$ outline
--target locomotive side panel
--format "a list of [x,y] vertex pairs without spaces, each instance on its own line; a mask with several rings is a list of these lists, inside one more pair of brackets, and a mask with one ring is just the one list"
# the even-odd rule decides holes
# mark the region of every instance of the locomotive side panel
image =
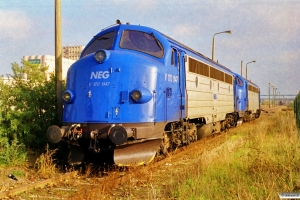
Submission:
[[259,89],[251,85],[248,85],[248,103],[249,101],[248,111],[251,111],[252,113],[256,113],[256,111],[260,108],[259,101]]
[[218,121],[226,119],[225,118],[227,113],[231,113],[234,112],[234,104],[233,97],[234,93],[233,89],[233,85],[228,83],[220,82],[219,83],[218,93],[217,110],[217,117]]
[[186,87],[188,99],[187,102],[187,118],[197,118],[201,117],[205,118],[207,124],[208,123],[224,120],[227,113],[231,113],[234,112],[234,106],[233,97],[234,93],[233,88],[233,78],[231,74],[222,71],[214,67],[208,65],[192,57],[188,57],[186,71]]
[[212,117],[211,113],[213,109],[213,102],[211,86],[211,81],[206,77],[199,75],[187,72],[186,75],[186,79],[187,101],[187,118],[196,118],[200,116],[205,117],[206,120],[210,122],[212,121]]

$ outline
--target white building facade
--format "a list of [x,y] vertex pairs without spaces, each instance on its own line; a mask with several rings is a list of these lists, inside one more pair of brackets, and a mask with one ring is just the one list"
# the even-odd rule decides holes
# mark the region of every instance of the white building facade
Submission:
[[[47,66],[49,67],[46,75],[48,81],[50,77],[50,73],[55,73],[55,56],[47,55],[35,55],[33,56],[23,56],[23,60],[26,61],[27,61],[33,64],[39,64],[43,66]],[[76,60],[69,59],[65,58],[63,58],[62,61],[62,79],[65,80],[66,80],[67,72],[69,68]]]

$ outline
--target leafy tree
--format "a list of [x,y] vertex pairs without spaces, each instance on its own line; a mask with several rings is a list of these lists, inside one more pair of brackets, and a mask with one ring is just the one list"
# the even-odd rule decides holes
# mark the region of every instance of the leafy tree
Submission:
[[[12,143],[12,141],[16,140],[22,143],[28,148],[34,149],[44,147],[47,141],[45,134],[48,127],[52,124],[58,124],[58,120],[56,108],[55,85],[54,75],[51,76],[50,80],[46,80],[46,72],[48,68],[37,64],[32,64],[23,60],[23,67],[16,63],[12,64],[13,75],[9,75],[12,80],[7,83],[0,83],[0,89],[1,93],[0,100],[0,138],[5,137]],[[28,77],[25,80],[24,77]]]

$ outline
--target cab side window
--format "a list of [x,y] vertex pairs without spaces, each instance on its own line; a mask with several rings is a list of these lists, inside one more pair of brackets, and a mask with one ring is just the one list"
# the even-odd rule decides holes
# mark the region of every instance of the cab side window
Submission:
[[180,68],[180,52],[178,52],[177,54],[178,58],[177,56],[178,65],[178,68]]
[[242,80],[238,77],[237,76],[236,81],[237,85],[242,86],[244,85]]
[[171,65],[174,66],[175,66],[175,51],[176,50],[172,49],[171,61]]

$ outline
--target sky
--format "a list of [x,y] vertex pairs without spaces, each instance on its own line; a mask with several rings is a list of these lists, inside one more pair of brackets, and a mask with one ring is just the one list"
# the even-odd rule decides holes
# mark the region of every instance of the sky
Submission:
[[[163,33],[210,58],[212,57],[212,38],[215,33],[232,30],[232,34],[219,34],[215,36],[215,42],[214,59],[231,70],[240,74],[242,65],[244,78],[246,73],[246,64],[248,63],[248,79],[257,84],[261,90],[261,95],[269,95],[269,85],[276,87],[279,94],[298,94],[300,87],[300,0],[294,0],[155,0],[68,0],[61,0],[62,18],[62,40],[63,46],[74,45],[86,45],[90,39],[104,28],[114,24],[118,18],[123,22],[151,27]],[[12,0],[6,1],[0,0],[0,75],[12,74],[11,63],[16,62],[20,64],[23,56],[36,55],[55,55],[54,26],[54,6],[55,0]],[[273,90],[271,86],[271,95]]]

